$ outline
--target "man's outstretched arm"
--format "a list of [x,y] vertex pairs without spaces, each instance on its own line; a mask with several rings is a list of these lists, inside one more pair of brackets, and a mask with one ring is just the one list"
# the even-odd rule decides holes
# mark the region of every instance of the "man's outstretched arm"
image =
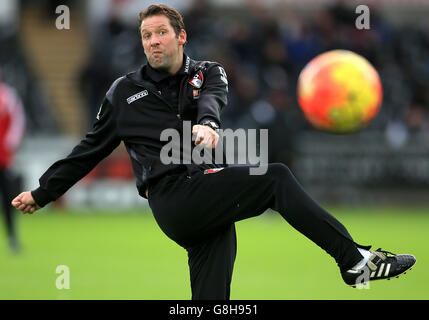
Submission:
[[54,163],[42,176],[39,181],[40,185],[36,190],[23,192],[12,201],[13,206],[24,213],[32,213],[50,202],[54,201],[64,194],[70,188],[92,170],[100,161],[106,157],[120,144],[121,140],[117,134],[114,107],[106,97],[101,107],[99,115],[94,124],[93,128],[86,136],[72,151],[67,157]]

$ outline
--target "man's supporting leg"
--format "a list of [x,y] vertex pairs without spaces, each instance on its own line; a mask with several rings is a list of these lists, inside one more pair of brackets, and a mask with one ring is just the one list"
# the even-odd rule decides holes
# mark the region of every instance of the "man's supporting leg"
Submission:
[[232,273],[236,255],[236,233],[234,223],[214,236],[187,249],[188,253],[188,260],[190,272],[192,295],[192,300],[229,300],[230,296],[230,286],[232,278]]

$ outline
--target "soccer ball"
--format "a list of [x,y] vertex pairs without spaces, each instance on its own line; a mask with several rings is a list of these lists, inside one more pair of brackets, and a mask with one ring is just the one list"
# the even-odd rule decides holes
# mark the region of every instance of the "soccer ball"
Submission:
[[381,106],[383,93],[379,75],[373,66],[363,57],[353,52],[345,50],[333,50],[322,54],[311,60],[303,69],[298,80],[297,95],[299,104],[307,120],[317,129],[329,132],[342,134],[354,132],[366,126],[377,114]]

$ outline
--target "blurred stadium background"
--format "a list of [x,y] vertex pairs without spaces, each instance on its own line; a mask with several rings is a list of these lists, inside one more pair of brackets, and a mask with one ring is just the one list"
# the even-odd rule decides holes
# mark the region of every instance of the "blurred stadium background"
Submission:
[[[420,0],[358,1],[310,0],[201,0],[155,1],[168,4],[183,12],[189,40],[185,50],[192,58],[220,61],[228,73],[230,94],[228,107],[223,114],[223,126],[233,128],[269,128],[269,162],[282,162],[288,165],[311,195],[327,207],[347,226],[358,241],[417,254],[417,267],[406,278],[371,286],[374,290],[354,290],[344,287],[333,261],[307,240],[289,228],[273,213],[237,224],[239,248],[232,290],[232,299],[427,299],[427,231],[429,224],[429,1]],[[119,148],[58,201],[34,216],[19,216],[18,224],[23,251],[18,255],[11,255],[4,244],[0,249],[0,299],[189,299],[190,293],[185,252],[163,235],[156,225],[145,200],[138,197],[128,158],[123,148]],[[35,189],[39,177],[53,161],[66,155],[91,126],[105,92],[116,78],[135,69],[145,61],[137,26],[138,12],[153,2],[134,0],[90,0],[86,1],[54,0],[1,0],[0,5],[0,67],[3,81],[15,87],[23,100],[27,116],[27,134],[16,160],[15,170],[23,175],[25,189]],[[296,83],[303,66],[317,55],[330,49],[347,49],[363,55],[377,68],[383,84],[384,99],[381,111],[369,127],[352,135],[338,136],[317,132],[311,128],[302,115],[296,101]],[[70,265],[71,290],[55,289],[55,267],[62,264]],[[355,29],[355,7],[366,3],[370,9],[370,30]],[[70,30],[59,30],[55,27],[56,9],[60,4],[70,7]],[[312,271],[315,258],[321,270]]]

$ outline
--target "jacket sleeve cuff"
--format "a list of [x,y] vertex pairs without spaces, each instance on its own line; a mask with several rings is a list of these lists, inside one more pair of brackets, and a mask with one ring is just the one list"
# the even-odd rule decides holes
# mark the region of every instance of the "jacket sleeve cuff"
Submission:
[[203,117],[198,123],[201,124],[206,121],[208,120],[213,121],[219,126],[217,127],[220,127],[220,123],[219,122],[216,118],[207,116]]
[[44,189],[40,187],[32,191],[31,192],[31,193],[35,201],[38,206],[43,207],[47,205],[49,203],[55,200],[55,199],[51,197],[49,193]]

